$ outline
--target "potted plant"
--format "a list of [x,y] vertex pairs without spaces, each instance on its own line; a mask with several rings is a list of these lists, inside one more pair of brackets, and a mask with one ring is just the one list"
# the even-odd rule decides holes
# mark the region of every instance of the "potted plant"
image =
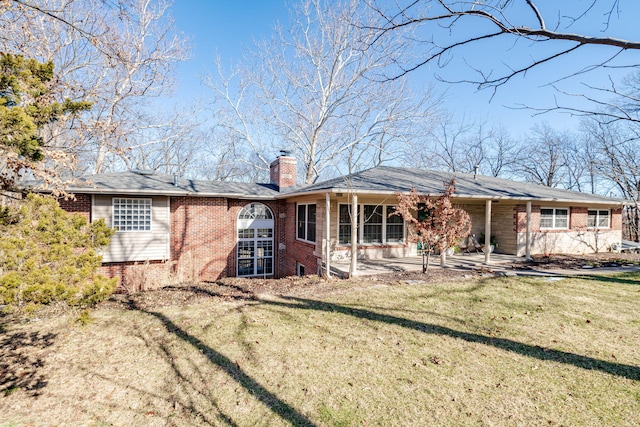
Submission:
[[[490,253],[494,252],[495,248],[499,247],[498,246],[498,243],[496,237],[492,235],[491,237],[490,235],[490,245],[489,249]],[[479,243],[483,245],[485,244],[485,234],[480,234],[479,239]],[[483,250],[484,252],[484,247]]]

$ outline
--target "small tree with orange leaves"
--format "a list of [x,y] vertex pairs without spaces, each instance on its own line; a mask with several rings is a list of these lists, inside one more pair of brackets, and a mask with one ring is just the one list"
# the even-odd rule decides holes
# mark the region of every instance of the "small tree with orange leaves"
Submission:
[[471,223],[468,213],[462,209],[454,207],[451,202],[451,198],[455,191],[455,179],[444,184],[444,192],[437,196],[421,195],[413,187],[408,194],[397,193],[398,204],[393,215],[400,215],[408,225],[408,241],[421,244],[423,251],[423,273],[427,272],[429,266],[430,254],[435,248],[442,254],[455,245],[459,239],[465,237],[470,233]]

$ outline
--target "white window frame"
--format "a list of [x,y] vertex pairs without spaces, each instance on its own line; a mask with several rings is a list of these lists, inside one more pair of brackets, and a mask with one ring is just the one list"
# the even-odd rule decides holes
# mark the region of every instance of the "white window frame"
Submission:
[[[357,230],[358,236],[357,240],[359,245],[374,246],[383,246],[405,244],[406,242],[406,222],[402,219],[402,238],[399,242],[398,240],[388,241],[387,236],[387,212],[389,207],[393,208],[397,205],[384,204],[360,203],[357,205],[358,213],[358,219]],[[381,242],[368,242],[364,243],[364,232],[366,220],[364,210],[365,210],[364,205],[369,206],[380,207],[382,210],[382,235]],[[344,243],[340,242],[340,225],[346,225],[346,223],[340,223],[340,214],[341,206],[346,206],[351,207],[351,205],[347,203],[339,203],[337,213],[337,232],[336,241],[338,242],[338,246],[349,247],[352,243]]]
[[[151,198],[112,197],[112,227],[116,228],[118,232],[151,232],[153,228],[153,218],[152,214],[153,208],[153,202]],[[119,218],[123,215],[127,215],[126,209],[131,208],[130,219],[126,218]],[[127,220],[131,221],[131,224],[126,224]],[[119,212],[124,208],[126,212]],[[142,220],[138,217],[143,216]]]
[[[540,212],[540,230],[568,230],[571,226],[570,222],[571,212],[570,208],[566,207],[541,207]],[[552,227],[542,227],[542,210],[552,210]],[[559,210],[564,210],[567,212],[566,217],[566,222],[567,222],[566,226],[557,226],[557,221],[558,217],[557,212]]]
[[[236,234],[236,277],[256,277],[273,276],[275,268],[275,242],[274,238],[275,230],[275,224],[273,212],[268,206],[257,202],[253,202],[244,206],[238,214]],[[252,272],[249,274],[240,274],[240,264],[241,260],[248,260],[252,260]],[[239,257],[244,247],[251,249],[253,255],[250,257]],[[261,262],[270,265],[270,269],[266,270],[261,273],[258,272]],[[265,248],[270,244],[270,254],[266,254]]]
[[[594,229],[609,229],[611,226],[611,209],[588,209],[587,213],[588,217],[587,218],[587,227]],[[596,212],[595,219],[595,225],[589,225],[589,216],[590,212]],[[599,225],[601,217],[600,214],[606,211],[606,217],[607,221],[606,225]]]
[[[309,243],[315,243],[317,236],[316,232],[317,216],[317,205],[314,203],[300,203],[296,205],[296,240],[303,241]],[[309,224],[309,206],[313,206],[315,210],[315,220],[313,223],[313,239],[309,238],[310,231]],[[303,232],[304,236],[300,238],[299,232],[300,220],[299,216],[300,212],[300,206],[305,208],[303,223],[304,230]]]

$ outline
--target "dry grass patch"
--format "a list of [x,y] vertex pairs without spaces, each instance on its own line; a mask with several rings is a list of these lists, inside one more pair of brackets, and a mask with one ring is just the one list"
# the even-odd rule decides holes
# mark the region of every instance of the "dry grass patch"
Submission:
[[156,291],[114,301],[93,312],[94,322],[82,327],[74,324],[70,316],[4,325],[0,338],[0,425],[240,425],[583,425],[640,425],[639,317],[640,275],[630,275],[550,281],[544,278],[474,279],[406,285],[395,279],[306,283],[291,279],[278,283],[232,281]]

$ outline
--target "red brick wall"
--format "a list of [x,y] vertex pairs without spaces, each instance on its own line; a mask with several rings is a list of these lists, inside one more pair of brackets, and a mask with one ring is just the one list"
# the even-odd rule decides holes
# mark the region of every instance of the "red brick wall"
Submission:
[[284,188],[296,185],[296,165],[297,163],[295,158],[286,156],[282,156],[274,160],[270,165],[270,179],[271,183],[276,185],[280,188]]
[[612,230],[622,230],[622,208],[618,208],[616,209],[612,209],[611,212],[611,223],[610,225]]
[[315,248],[315,244],[300,241],[296,239],[296,203],[286,203],[286,239],[285,243],[286,247],[285,275],[289,276],[297,274],[297,262],[305,266],[305,274],[309,275],[318,273],[319,258],[314,254]]
[[[252,201],[221,198],[187,197],[172,197],[170,203],[170,260],[145,263],[126,262],[104,264],[101,268],[101,273],[110,277],[117,277],[124,285],[133,278],[141,276],[158,281],[166,280],[169,273],[184,280],[213,280],[236,275],[236,250],[237,220],[240,209]],[[279,245],[285,241],[287,217],[291,218],[290,225],[295,234],[295,211],[292,216],[286,214],[284,201],[264,202],[274,213],[274,277],[281,277],[287,274],[287,248]],[[86,194],[77,194],[75,200],[59,200],[61,207],[70,212],[79,212],[91,221],[91,196]]]
[[68,212],[77,213],[81,214],[89,221],[91,221],[91,212],[92,208],[91,203],[92,199],[90,194],[75,194],[75,199],[70,199],[66,200],[63,198],[58,199],[58,202],[62,209]]
[[[516,221],[516,232],[526,232],[526,205],[517,205],[515,209],[516,209],[517,220]],[[532,205],[531,210],[531,231],[540,231],[540,206]]]
[[[175,269],[186,269],[185,273],[197,280],[216,280],[222,277],[236,276],[236,262],[237,220],[239,211],[251,201],[219,198],[175,197],[171,200],[171,259],[177,261]],[[279,249],[279,244],[282,240],[284,218],[281,218],[282,202],[260,202],[267,205],[274,215],[274,277],[281,277],[280,259],[283,254]]]
[[235,219],[230,211],[226,198],[172,197],[170,204],[171,223],[170,221],[171,233],[170,243],[171,251],[171,259],[177,261],[176,268],[187,269],[183,272],[197,280],[213,280],[230,275],[227,267],[229,258],[235,250]]
[[[570,229],[582,229],[587,227],[588,213],[589,207],[570,207]],[[516,217],[517,215],[516,228],[516,232],[526,232],[526,205],[518,205],[516,208]],[[610,225],[612,230],[622,230],[622,208],[611,209],[611,223]],[[531,231],[540,231],[540,206],[532,205],[531,214]],[[567,230],[545,230],[545,232],[562,232]]]

